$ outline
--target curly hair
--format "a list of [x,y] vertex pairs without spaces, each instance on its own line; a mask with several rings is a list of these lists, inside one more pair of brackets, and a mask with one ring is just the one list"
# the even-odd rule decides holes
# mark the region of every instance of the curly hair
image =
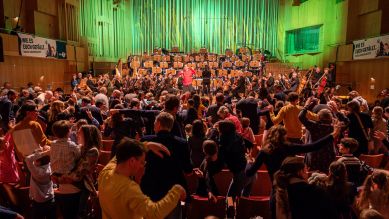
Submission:
[[278,148],[281,147],[287,143],[285,136],[286,136],[286,129],[281,125],[277,125],[270,128],[267,136],[264,143],[264,151],[271,153]]

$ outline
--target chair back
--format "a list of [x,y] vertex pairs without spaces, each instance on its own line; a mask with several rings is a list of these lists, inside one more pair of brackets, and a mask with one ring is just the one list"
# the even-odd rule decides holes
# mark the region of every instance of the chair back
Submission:
[[215,174],[214,178],[215,182],[216,185],[220,195],[222,196],[226,196],[233,176],[232,177],[232,173],[229,170],[225,169],[222,170],[222,171],[216,174]]
[[257,177],[253,185],[251,195],[256,196],[266,197],[270,196],[271,191],[272,187],[272,183],[269,176],[268,171],[264,170],[258,170],[257,173]]
[[384,157],[384,154],[373,155],[369,155],[361,154],[359,157],[360,160],[365,162],[365,163],[371,167],[376,168],[380,168]]
[[192,196],[192,198],[188,211],[188,219],[195,219],[204,218],[208,216],[214,216],[218,218],[225,218],[226,214],[226,202],[225,197],[218,196],[217,198],[217,202],[215,203],[210,202],[207,198],[196,196]]
[[98,163],[99,164],[101,164],[105,166],[111,159],[111,151],[108,151],[100,150],[99,154]]
[[244,219],[253,218],[257,216],[259,216],[265,219],[269,219],[270,217],[269,197],[263,198],[265,197],[250,197],[248,198],[244,197],[240,197],[238,201],[237,208],[236,207],[237,210],[236,219]]

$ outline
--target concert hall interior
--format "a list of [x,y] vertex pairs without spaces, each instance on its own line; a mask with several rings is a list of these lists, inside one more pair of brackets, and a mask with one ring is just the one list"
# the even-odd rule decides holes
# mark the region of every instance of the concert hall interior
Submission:
[[226,218],[279,218],[283,219],[312,218],[389,218],[389,0],[0,0],[0,218]]

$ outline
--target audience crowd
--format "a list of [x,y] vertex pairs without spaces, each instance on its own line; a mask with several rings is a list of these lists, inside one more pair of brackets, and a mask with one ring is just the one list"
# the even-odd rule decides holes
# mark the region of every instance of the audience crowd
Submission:
[[[340,99],[333,91],[318,95],[312,90],[310,97],[302,98],[298,93],[284,89],[279,85],[267,82],[265,77],[254,76],[250,78],[242,76],[235,79],[247,81],[246,86],[237,90],[233,83],[207,92],[191,87],[191,75],[186,77],[185,92],[174,81],[176,77],[152,75],[139,77],[101,75],[97,78],[79,73],[71,81],[72,91],[67,93],[61,89],[47,90],[31,83],[17,91],[7,82],[1,89],[0,105],[1,125],[0,170],[0,218],[55,218],[59,215],[64,218],[183,218],[187,216],[186,207],[190,205],[193,195],[208,198],[210,204],[216,203],[221,193],[215,178],[218,173],[227,170],[232,174],[232,179],[226,196],[233,202],[239,202],[240,197],[250,197],[256,180],[262,180],[257,173],[259,169],[266,170],[272,184],[269,196],[269,206],[271,218],[291,218],[295,219],[314,218],[389,218],[389,195],[388,150],[389,116],[388,95],[371,107],[357,91],[351,91],[347,99]],[[199,184],[192,195],[189,189],[188,177],[196,177]],[[31,206],[24,207],[17,201],[27,191]],[[372,158],[381,157],[379,164],[366,162],[366,157]],[[111,143],[107,148],[106,141]]]

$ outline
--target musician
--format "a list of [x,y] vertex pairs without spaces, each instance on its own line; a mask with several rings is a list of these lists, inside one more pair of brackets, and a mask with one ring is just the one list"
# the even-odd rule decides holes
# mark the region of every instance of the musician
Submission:
[[209,66],[210,65],[206,65],[202,73],[202,77],[203,81],[202,80],[203,90],[203,94],[209,94],[210,90],[211,76],[211,72]]
[[297,72],[295,68],[291,68],[291,71],[288,75],[288,79],[291,79],[293,74]]
[[267,88],[270,89],[274,86],[274,78],[272,73],[270,72],[269,72],[267,77],[266,84]]
[[246,88],[245,84],[246,86],[246,81],[245,76],[244,78],[241,74],[237,80],[236,85],[236,86],[233,90],[233,96],[239,99],[240,99],[240,98],[239,94],[241,93],[245,93]]
[[327,86],[331,87],[335,87],[336,74],[335,65],[332,63],[329,64],[329,68],[328,72],[329,70],[327,77]]
[[290,87],[289,90],[288,88],[289,92],[294,92],[296,91],[298,87],[300,82],[298,77],[297,76],[297,72],[294,72],[292,75],[291,79],[289,81]]
[[286,76],[279,74],[279,83],[282,87],[284,91],[287,90],[286,83],[287,83]]
[[184,92],[189,91],[190,93],[193,89],[192,85],[193,77],[195,74],[195,70],[192,70],[194,69],[188,67],[186,63],[183,69],[180,73],[179,76],[182,77],[183,81],[182,80],[183,86],[183,90]]
[[122,76],[123,70],[123,63],[121,59],[119,59],[117,64],[116,67],[116,74],[119,74],[120,78]]
[[317,66],[315,69],[315,70],[312,77],[311,76],[312,80],[312,84],[315,85],[322,76],[323,74],[321,71],[320,67]]
[[[305,77],[305,83],[301,89],[300,94],[302,94],[302,99],[306,99],[311,96],[313,95],[312,89],[313,85],[312,83],[313,71],[314,68],[312,68],[306,73],[304,77]],[[302,82],[299,83],[304,83],[304,78]]]

